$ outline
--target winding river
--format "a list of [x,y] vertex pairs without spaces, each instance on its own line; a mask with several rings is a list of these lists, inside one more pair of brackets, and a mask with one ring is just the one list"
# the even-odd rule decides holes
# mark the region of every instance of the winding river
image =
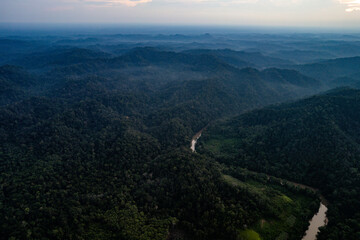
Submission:
[[[316,240],[317,238],[317,233],[319,232],[319,228],[326,225],[328,221],[326,214],[328,208],[326,207],[327,203],[326,199],[321,195],[320,194],[321,201],[320,206],[318,211],[313,217],[310,221],[310,224],[302,240]],[[194,135],[193,139],[192,137],[190,149],[194,152],[196,152],[196,144],[205,128],[204,128]],[[299,187],[299,188],[308,189],[315,192],[318,192],[318,190],[302,184],[292,182],[285,180],[281,180],[281,182],[286,182],[289,184]],[[267,176],[270,177],[272,176]]]
[[327,218],[326,216],[327,208],[323,202],[320,203],[320,209],[319,207],[318,213],[315,214],[310,222],[310,225],[303,238],[301,239],[304,240],[316,240],[317,238],[317,233],[319,232],[319,228],[326,225],[327,223]]
[[190,149],[194,152],[196,152],[196,148],[195,150],[196,144],[198,140],[201,136],[202,133],[206,127],[204,128],[194,135],[191,141],[191,144]]

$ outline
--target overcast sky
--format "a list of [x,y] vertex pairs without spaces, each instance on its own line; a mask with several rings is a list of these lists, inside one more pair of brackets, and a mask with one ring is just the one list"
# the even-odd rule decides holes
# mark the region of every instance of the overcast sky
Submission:
[[163,24],[180,24],[248,26],[255,25],[260,26],[296,26],[333,27],[360,28],[360,0],[0,0],[0,22],[69,23],[119,23],[123,24],[134,23]]

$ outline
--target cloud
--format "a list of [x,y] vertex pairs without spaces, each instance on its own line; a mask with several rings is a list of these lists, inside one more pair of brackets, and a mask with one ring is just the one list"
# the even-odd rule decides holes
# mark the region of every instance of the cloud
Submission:
[[257,3],[260,1],[258,0],[167,0],[165,1],[170,2],[175,3],[173,2],[182,3],[186,3],[190,4],[195,3],[215,3],[221,6],[228,6],[240,4],[252,4]]
[[129,7],[134,7],[138,5],[139,4],[148,3],[153,1],[151,0],[84,0],[84,2],[86,2],[96,4],[103,4],[108,6],[121,5],[125,5]]
[[[300,4],[304,2],[304,0],[154,0],[158,2],[173,3],[197,4],[204,3],[214,3],[218,4],[222,6],[227,6],[239,4],[250,4],[261,3],[265,4],[266,2],[272,4],[276,6],[282,6],[284,7],[292,5]],[[134,7],[138,5],[152,2],[153,0],[61,0],[61,1],[71,3],[79,2],[83,2],[88,3],[95,7],[108,7],[118,5],[124,5],[130,7]],[[360,0],[332,0],[338,2],[341,4],[346,5],[346,12],[360,11]]]
[[360,11],[360,0],[340,0],[338,1],[342,4],[348,5],[347,6],[346,10],[347,12]]
[[[159,2],[172,3],[197,4],[206,3],[214,3],[218,4],[222,6],[228,6],[240,4],[251,4],[269,2],[277,6],[285,6],[299,3],[303,0],[154,0]],[[63,0],[61,1],[76,2],[83,2],[90,3],[94,6],[104,6],[125,5],[130,7],[134,7],[140,4],[153,2],[153,0]]]
[[52,12],[57,12],[70,11],[75,9],[71,6],[57,6],[55,7],[49,8],[48,10]]
[[[218,3],[222,5],[241,4],[252,3],[256,3],[260,0],[159,0],[159,2],[176,3],[184,3],[188,4],[199,3],[209,3],[213,2],[214,3]],[[152,2],[152,0],[82,0],[84,2],[90,3],[98,5],[107,6],[119,5],[120,4],[125,5],[130,7],[134,7],[138,5],[139,4]],[[66,0],[68,1],[81,1],[81,0]]]
[[282,5],[282,6],[286,5],[297,4],[301,2],[301,0],[270,0],[270,2],[276,5]]

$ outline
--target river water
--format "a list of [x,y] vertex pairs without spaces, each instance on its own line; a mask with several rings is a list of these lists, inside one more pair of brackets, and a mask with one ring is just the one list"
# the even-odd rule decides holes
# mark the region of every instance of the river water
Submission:
[[193,152],[196,152],[195,148],[197,141],[201,136],[201,133],[200,133],[196,135],[195,136],[192,140],[191,145],[191,147],[190,147]]
[[316,240],[317,238],[317,234],[319,231],[319,227],[325,226],[327,223],[327,216],[326,218],[327,207],[322,203],[320,203],[320,207],[318,213],[314,215],[311,221],[310,220],[310,225],[308,229],[305,234],[305,236],[301,239],[304,240]]

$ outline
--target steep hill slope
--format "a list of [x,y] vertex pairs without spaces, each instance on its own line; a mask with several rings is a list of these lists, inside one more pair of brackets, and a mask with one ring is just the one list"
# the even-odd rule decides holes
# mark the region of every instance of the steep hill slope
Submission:
[[360,176],[359,172],[360,160],[360,91],[349,89],[339,89],[328,93],[292,103],[269,107],[244,114],[236,118],[216,124],[203,134],[203,147],[199,146],[198,151],[206,152],[227,165],[239,166],[304,183],[319,188],[330,201],[329,214],[329,225],[322,233],[319,239],[358,239],[360,228],[350,223],[359,221],[358,213],[360,209]]
[[[248,185],[238,180],[234,186],[223,178],[222,168],[211,159],[192,153],[188,147],[183,147],[202,123],[208,122],[236,105],[228,105],[233,99],[225,96],[212,81],[190,82],[154,93],[123,92],[107,87],[106,79],[93,77],[81,79],[70,79],[52,88],[42,97],[32,97],[0,108],[0,167],[1,171],[0,178],[0,235],[8,238],[81,239],[154,239],[165,240],[179,232],[188,239],[238,239],[240,232],[245,231],[245,225],[254,225],[263,217],[279,221],[291,216],[297,224],[283,227],[296,238],[300,238],[317,202],[313,197],[276,186],[271,187],[260,181]],[[178,99],[177,95],[188,94],[182,89],[185,85],[193,93]],[[280,235],[284,228],[270,233],[275,236]],[[287,207],[286,215],[278,210]]]

